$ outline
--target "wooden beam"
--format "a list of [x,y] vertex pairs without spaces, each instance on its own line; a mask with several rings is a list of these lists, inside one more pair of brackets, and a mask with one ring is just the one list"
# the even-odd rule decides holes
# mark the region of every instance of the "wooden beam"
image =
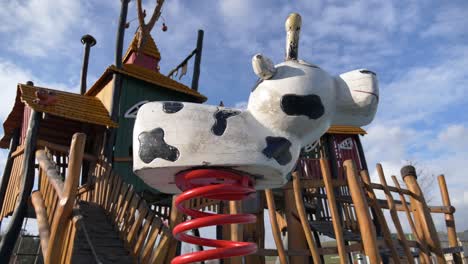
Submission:
[[[344,264],[347,262],[346,257],[344,238],[343,233],[343,229],[340,220],[342,219],[339,214],[338,209],[337,203],[335,197],[335,191],[333,187],[332,182],[333,182],[328,163],[328,160],[324,159],[321,159],[320,162],[321,169],[324,183],[325,183],[325,188],[328,198],[328,202],[332,218],[333,229],[334,229],[338,251],[340,259],[340,263]],[[314,263],[318,263],[316,260]]]
[[[46,147],[52,150],[53,150],[61,152],[65,154],[70,154],[70,147],[57,144],[42,140],[38,140],[37,145],[41,147]],[[85,160],[94,162],[97,161],[97,157],[93,155],[85,153],[83,153],[83,159]]]
[[[314,179],[308,179],[300,178],[302,188],[306,189],[307,188],[323,188],[326,186],[325,185],[324,181],[322,181]],[[342,180],[334,179],[332,183],[334,189],[335,188],[344,186],[348,186],[346,180]],[[282,187],[282,189],[293,189],[293,184],[292,182],[288,182],[287,184]]]
[[277,253],[279,257],[280,263],[281,264],[288,264],[288,260],[286,255],[281,237],[281,233],[279,228],[278,223],[276,216],[276,207],[275,205],[273,193],[271,189],[266,189],[265,192],[270,221],[274,240],[277,248]]
[[[242,224],[230,224],[230,240],[233,241],[244,241],[243,238],[243,228]],[[242,213],[241,202],[239,201],[229,201],[229,214],[233,215],[240,214]],[[232,264],[242,264],[242,261],[243,257],[232,257],[230,258],[229,259],[229,263]]]
[[32,190],[34,183],[34,176],[35,170],[34,166],[35,162],[35,153],[37,136],[42,114],[31,109],[31,113],[27,133],[25,139],[25,148],[22,166],[20,191],[16,202],[14,211],[10,219],[10,221],[3,236],[3,238],[0,242],[0,259],[5,260],[9,260],[15,245],[16,241],[19,236],[21,228],[27,209],[27,202]]
[[359,179],[357,175],[357,171],[354,163],[351,159],[344,162],[345,169],[347,176],[350,193],[352,197],[354,203],[355,209],[363,244],[365,254],[369,259],[370,263],[380,263],[381,261],[377,245],[377,240],[375,228],[372,221],[370,216],[369,207],[364,192],[363,188]]
[[54,189],[59,199],[63,199],[66,198],[63,193],[64,184],[62,178],[62,177],[57,170],[54,163],[52,163],[46,155],[44,150],[40,150],[36,152],[36,154],[37,160],[39,164],[40,168],[47,177],[49,183]]
[[[265,224],[264,219],[265,197],[262,191],[257,191],[254,199],[248,199],[242,201],[242,207],[243,213],[249,213],[254,214],[257,218],[256,223],[246,224],[243,226],[244,234],[244,241],[249,241],[257,243],[258,248],[265,248]],[[252,255],[245,256],[245,264],[261,264],[265,263],[265,258],[261,256],[257,256],[252,254]]]
[[[458,241],[455,224],[455,219],[452,211],[448,213],[445,213],[445,219],[447,230],[449,246],[452,247],[458,247]],[[447,186],[444,175],[439,175],[438,180],[439,186],[442,198],[443,205],[447,207],[452,207]],[[456,253],[453,253],[453,259],[456,264],[462,263],[463,262],[460,252]]]
[[[389,190],[381,164],[377,164],[377,170],[381,184],[382,184],[388,203],[390,214],[395,227],[397,232],[398,237],[402,246],[408,262],[411,264],[414,264],[414,257],[413,257],[404,232],[400,221],[398,215],[397,211],[395,208],[395,203],[392,195]],[[399,258],[395,261],[399,262]]]
[[[304,232],[302,228],[300,219],[298,217],[298,209],[296,205],[294,194],[294,190],[286,189],[284,191],[285,209],[285,213],[287,225],[288,243],[288,249],[292,249],[297,250],[307,249],[307,241]],[[290,264],[300,264],[307,263],[308,259],[307,257],[299,256],[289,256]]]
[[394,244],[392,238],[390,230],[382,210],[378,201],[377,202],[377,197],[374,191],[370,186],[371,181],[368,172],[364,169],[360,174],[362,179],[366,185],[367,189],[367,194],[371,201],[371,206],[374,207],[375,214],[379,224],[380,224],[382,233],[387,247],[389,248],[393,259],[396,259],[397,262],[399,262],[398,252],[397,252]]
[[46,209],[43,197],[39,191],[35,191],[31,196],[32,205],[33,205],[36,215],[38,229],[40,240],[41,249],[44,257],[47,253],[50,236],[50,229],[48,221]]
[[[406,214],[408,221],[409,224],[413,234],[416,238],[416,240],[419,244],[421,260],[421,263],[426,264],[427,262],[427,264],[431,263],[430,257],[430,253],[427,247],[427,245],[425,241],[421,239],[420,235],[419,235],[416,227],[412,217],[410,208],[403,193],[399,191],[398,191],[402,205]],[[392,175],[392,179],[394,183],[397,190],[401,190],[401,188],[396,176]]]
[[51,227],[50,245],[48,249],[47,253],[44,257],[46,263],[55,263],[61,255],[61,246],[64,242],[65,238],[65,234],[72,218],[73,207],[74,207],[79,181],[86,139],[86,135],[82,133],[76,133],[73,137],[70,149],[69,164],[61,198],[59,198],[59,203],[55,211]]
[[422,236],[421,238],[425,240],[431,251],[436,255],[438,263],[446,263],[444,255],[442,251],[440,242],[434,223],[430,214],[430,211],[427,205],[422,191],[417,181],[416,169],[412,166],[406,166],[401,169],[402,177],[406,184],[408,190],[412,192],[411,203],[411,207],[415,215],[416,225],[421,228],[419,231]]
[[[297,211],[299,215],[299,219],[301,220],[302,229],[304,230],[304,234],[306,238],[309,249],[313,259],[314,263],[321,263],[320,256],[317,250],[317,246],[312,235],[312,231],[310,228],[305,209],[304,205],[304,201],[302,195],[302,190],[300,185],[299,177],[299,173],[296,171],[292,173],[294,190],[294,196],[296,203]],[[340,263],[344,263],[344,259],[340,254]],[[337,238],[337,243],[341,243],[338,240]],[[343,232],[340,233],[343,234]],[[344,248],[344,242],[343,245]],[[343,242],[345,241],[340,241]]]

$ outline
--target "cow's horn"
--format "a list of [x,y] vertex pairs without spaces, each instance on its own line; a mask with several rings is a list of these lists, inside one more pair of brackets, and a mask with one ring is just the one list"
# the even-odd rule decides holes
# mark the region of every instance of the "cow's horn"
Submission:
[[288,17],[285,24],[286,32],[287,33],[286,40],[286,51],[285,60],[297,60],[298,58],[299,38],[302,21],[301,23],[301,17],[299,14],[295,13],[291,13]]

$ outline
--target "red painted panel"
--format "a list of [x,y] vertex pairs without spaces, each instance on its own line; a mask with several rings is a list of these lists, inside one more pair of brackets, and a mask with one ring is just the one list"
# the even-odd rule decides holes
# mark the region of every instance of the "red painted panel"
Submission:
[[21,131],[20,144],[23,144],[26,136],[28,127],[29,121],[31,114],[31,108],[25,105],[23,113],[23,117]]
[[145,68],[155,71],[160,71],[157,69],[158,65],[158,60],[152,57],[142,54],[139,56],[135,55],[137,54],[133,52],[132,53],[129,57],[125,63],[126,64],[133,64],[138,65]]
[[349,159],[354,161],[358,170],[362,170],[363,168],[360,156],[359,155],[358,146],[356,140],[359,140],[357,135],[335,134],[331,135],[332,143],[332,151],[331,155],[334,155],[337,164],[336,164],[338,171],[338,179],[345,179],[346,177],[344,172],[343,165],[344,161],[349,160]]
[[302,177],[309,179],[315,179],[319,180],[322,179],[322,175],[320,167],[320,163],[319,159],[301,158],[298,162],[299,169],[300,169],[302,173]]

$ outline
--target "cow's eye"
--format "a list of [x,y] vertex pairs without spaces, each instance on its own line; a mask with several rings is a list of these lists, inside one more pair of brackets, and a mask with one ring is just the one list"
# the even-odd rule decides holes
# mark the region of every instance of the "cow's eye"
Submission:
[[360,73],[367,74],[371,74],[375,76],[377,74],[369,70],[360,70]]

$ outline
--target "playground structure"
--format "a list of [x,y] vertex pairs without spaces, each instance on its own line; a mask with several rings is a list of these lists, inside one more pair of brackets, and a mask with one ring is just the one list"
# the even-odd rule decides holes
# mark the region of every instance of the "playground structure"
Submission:
[[[0,189],[0,221],[9,216],[10,221],[0,244],[0,259],[7,261],[11,256],[24,218],[36,218],[40,237],[40,250],[44,263],[169,263],[182,254],[176,226],[190,219],[181,212],[178,204],[191,209],[192,214],[207,212],[219,214],[253,214],[257,220],[230,221],[231,225],[216,225],[216,239],[249,243],[249,255],[226,258],[223,263],[265,263],[267,257],[277,256],[280,263],[323,263],[327,255],[337,255],[340,263],[353,263],[353,254],[362,254],[368,263],[446,263],[446,256],[450,255],[454,263],[464,263],[462,248],[458,246],[454,218],[455,208],[451,205],[444,177],[439,177],[443,206],[428,206],[418,184],[415,168],[403,167],[402,176],[406,187],[402,188],[396,177],[392,176],[394,186],[388,186],[382,167],[377,165],[380,183],[371,182],[359,136],[367,133],[359,127],[339,125],[324,128],[315,142],[302,149],[298,162],[292,166],[292,173],[273,189],[266,185],[261,190],[253,191],[253,184],[245,180],[239,182],[247,185],[241,196],[248,194],[253,199],[238,201],[215,200],[216,196],[208,195],[186,200],[179,194],[174,195],[158,192],[133,173],[133,165],[135,144],[131,141],[137,110],[148,101],[176,101],[202,103],[207,99],[198,90],[198,81],[194,81],[191,88],[160,73],[158,66],[161,56],[150,33],[160,14],[164,1],[159,0],[149,24],[144,23],[141,1],[137,1],[140,27],[124,57],[117,47],[115,65],[110,66],[89,90],[86,89],[86,71],[89,52],[94,40],[88,36],[83,38],[85,54],[82,76],[81,95],[36,86],[31,82],[18,85],[14,107],[4,124],[4,136],[0,141],[0,147],[10,148]],[[445,214],[450,248],[442,248],[431,215],[436,213]],[[199,33],[196,48],[175,70],[182,68],[194,56],[195,60],[193,80],[198,80],[201,57],[203,33]],[[121,48],[126,17],[128,0],[123,0],[118,40]],[[257,73],[267,79],[272,77],[273,69],[263,60],[257,63]],[[265,228],[272,228],[276,249],[265,248]],[[398,212],[404,212],[411,231],[404,231]],[[336,246],[322,245],[320,236],[336,240]],[[291,59],[298,58],[293,45],[292,52],[286,52]],[[269,213],[270,223],[263,223],[265,210]],[[384,216],[384,210],[389,210],[391,222]],[[390,222],[395,226],[396,237],[391,233]],[[193,231],[194,237],[201,237],[196,227]],[[196,251],[207,252],[206,247],[200,246]],[[226,170],[225,178],[231,177]],[[384,193],[385,199],[377,194]]]

